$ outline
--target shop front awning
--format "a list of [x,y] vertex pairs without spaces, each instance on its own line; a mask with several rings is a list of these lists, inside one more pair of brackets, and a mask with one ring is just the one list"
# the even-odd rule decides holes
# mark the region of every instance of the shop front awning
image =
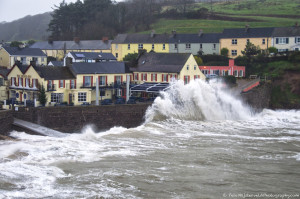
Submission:
[[136,85],[130,88],[131,92],[140,92],[155,93],[159,93],[160,91],[164,91],[168,89],[170,86],[170,84],[168,83],[144,83],[142,84]]

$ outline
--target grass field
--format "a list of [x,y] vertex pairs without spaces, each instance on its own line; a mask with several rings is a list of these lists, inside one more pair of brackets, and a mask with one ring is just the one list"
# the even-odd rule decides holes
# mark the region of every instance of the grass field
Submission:
[[[236,18],[236,20],[217,20],[195,19],[182,19],[178,20],[166,19],[159,19],[156,23],[152,24],[151,29],[154,29],[158,33],[170,33],[173,29],[180,33],[197,33],[201,28],[206,32],[221,32],[225,28],[243,28],[247,23],[251,27],[272,27],[293,26],[297,21],[300,25],[300,0],[242,0],[240,1],[218,3],[214,3],[212,7],[214,12],[218,13],[218,15],[231,17],[232,18]],[[198,3],[189,7],[188,10],[197,10],[202,7],[204,7],[210,10],[211,6],[209,3]],[[246,22],[238,18],[246,18],[260,21]],[[148,33],[151,31],[144,31],[143,33]]]

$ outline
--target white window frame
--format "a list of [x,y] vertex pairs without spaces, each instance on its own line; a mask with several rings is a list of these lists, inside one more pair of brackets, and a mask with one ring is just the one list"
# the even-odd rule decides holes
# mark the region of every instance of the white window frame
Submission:
[[237,50],[231,50],[231,55],[233,56],[237,56]]
[[78,102],[86,102],[87,100],[87,93],[85,92],[78,92]]
[[106,76],[99,76],[99,86],[105,86],[106,84]]
[[75,89],[75,80],[73,79],[74,80],[70,80],[70,87],[71,89]]
[[165,50],[166,48],[165,49],[165,45],[164,43],[162,49]]
[[184,76],[184,84],[189,84],[189,76],[187,75],[188,76]]
[[51,93],[51,98],[50,96],[51,100],[50,98],[51,103],[59,103],[63,102],[63,93]]
[[232,39],[232,45],[237,45],[237,39]]
[[139,74],[138,73],[134,73],[134,80],[137,81],[138,80],[138,76]]
[[191,49],[191,44],[190,43],[186,43],[186,49]]
[[122,76],[120,74],[119,76],[115,76],[116,78],[115,79],[117,84],[122,84]]
[[152,50],[154,50],[155,49],[155,45],[153,43],[152,45]]
[[142,73],[142,81],[146,81],[147,79],[147,73]]
[[295,37],[296,43],[300,43],[300,37],[296,37],[296,39]]
[[64,88],[64,80],[59,80],[59,88]]
[[166,82],[167,82],[167,74],[163,74],[163,80],[161,81]]
[[90,87],[92,85],[91,82],[91,76],[85,76],[85,82],[83,82],[85,88],[86,87]]
[[279,37],[278,40],[278,44],[287,44],[286,41],[286,37]]
[[138,44],[138,49],[143,49],[143,44]]

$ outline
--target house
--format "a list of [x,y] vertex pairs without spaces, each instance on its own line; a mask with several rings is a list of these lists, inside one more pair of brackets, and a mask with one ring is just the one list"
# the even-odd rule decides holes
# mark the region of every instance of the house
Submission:
[[172,53],[192,53],[193,55],[202,54],[218,54],[220,53],[219,44],[219,40],[221,36],[221,33],[204,33],[201,29],[198,34],[179,34],[175,32],[177,31],[172,31],[172,33],[169,40],[169,52]]
[[[73,72],[76,76],[76,83],[77,87],[76,92],[77,99],[76,97],[75,105],[85,102],[92,103],[96,102],[96,84],[99,84],[100,95],[101,99],[114,99],[114,97],[125,97],[126,93],[125,88],[125,83],[128,76],[132,80],[132,75],[128,68],[124,62],[99,62],[93,63],[81,62],[73,63],[70,67]],[[98,77],[98,83],[96,80]]]
[[289,51],[299,51],[300,47],[300,27],[296,24],[295,26],[289,27],[282,27],[274,28],[273,35],[272,46],[278,49],[278,52]]
[[66,65],[66,60],[67,58],[71,58],[71,63],[80,62],[86,62],[91,63],[107,61],[115,61],[117,60],[115,56],[111,53],[106,53],[88,52],[70,52],[65,56],[64,61],[64,65]]
[[105,37],[101,40],[82,40],[82,41],[77,37],[75,37],[73,41],[54,41],[50,39],[47,41],[42,41],[34,43],[30,48],[38,48],[42,50],[47,56],[50,56],[55,58],[58,60],[62,60],[67,53],[72,51],[75,52],[105,52],[110,53],[111,51],[111,44],[112,40],[107,40],[109,39]]
[[0,50],[0,65],[8,68],[11,69],[13,65],[17,62],[19,62],[24,65],[28,65],[32,62],[35,62],[36,65],[47,65],[47,57],[45,53],[39,49],[37,48],[23,48],[15,47],[3,46]]
[[205,76],[200,70],[192,54],[188,53],[179,53],[181,54],[173,53],[157,53],[151,52],[149,53],[145,53],[139,57],[138,63],[137,67],[132,67],[131,69],[133,72],[133,81],[139,84],[146,82],[152,82],[169,83],[173,78],[177,80],[177,79],[182,80],[187,84],[194,79],[201,79],[205,80]]
[[227,66],[199,66],[199,67],[203,74],[208,75],[214,74],[219,76],[223,76],[232,75],[236,77],[245,77],[245,66],[235,66],[234,61],[234,59],[230,59],[229,61],[229,65]]
[[253,44],[260,47],[260,49],[265,50],[272,46],[272,37],[274,29],[275,28],[250,28],[249,26],[245,26],[245,28],[241,28],[225,29],[224,30],[220,38],[220,52],[222,48],[227,48],[229,51],[229,56],[230,58],[234,58],[242,55],[242,52],[245,48],[247,43],[251,42]]
[[72,99],[69,94],[74,89],[70,85],[76,81],[76,78],[73,74],[69,68],[65,67],[43,66],[23,65],[18,65],[16,63],[6,76],[9,80],[9,99],[15,101],[19,103],[24,103],[25,99],[28,102],[33,102],[34,99],[38,100],[39,89],[43,86],[46,92],[47,101],[46,105],[49,105],[62,102],[67,102],[71,103]]
[[159,53],[168,53],[169,51],[169,43],[168,45],[169,35],[167,34],[157,34],[153,31],[152,30],[151,34],[118,34],[112,43],[112,52],[113,54],[119,61],[123,59],[127,54],[132,53],[138,53],[140,49],[141,50],[145,50],[148,52],[153,51]]
[[7,82],[7,75],[9,71],[6,67],[0,67],[0,101],[3,101],[8,99],[8,95]]

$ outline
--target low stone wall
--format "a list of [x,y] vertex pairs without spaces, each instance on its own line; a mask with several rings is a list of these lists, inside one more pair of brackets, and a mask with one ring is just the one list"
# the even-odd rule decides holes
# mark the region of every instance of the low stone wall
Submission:
[[3,135],[8,135],[10,131],[12,131],[13,116],[13,112],[10,110],[0,110],[0,134]]
[[147,109],[151,104],[137,104],[133,105],[122,105],[100,106],[72,107],[50,107],[28,108],[20,108],[16,111],[13,112],[14,117],[20,119],[38,124],[53,129],[63,132],[71,133],[75,132],[79,132],[83,127],[90,124],[97,128],[98,131],[108,129],[115,126],[122,126],[127,128],[136,127],[144,122],[144,116]]

